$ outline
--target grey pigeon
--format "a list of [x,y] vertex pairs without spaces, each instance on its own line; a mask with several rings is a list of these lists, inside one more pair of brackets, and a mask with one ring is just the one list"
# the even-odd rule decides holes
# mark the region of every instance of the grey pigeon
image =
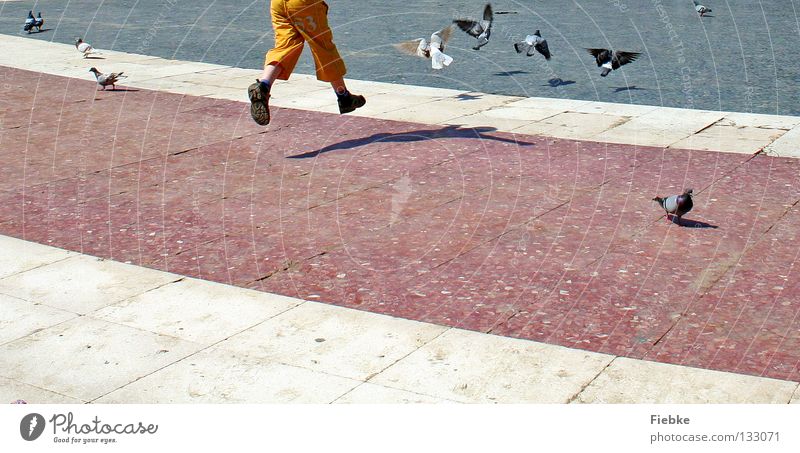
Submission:
[[636,60],[642,54],[638,52],[614,51],[609,49],[595,48],[587,48],[586,50],[595,57],[597,66],[603,68],[601,74],[602,78],[606,76],[613,70],[615,70],[624,65]]
[[82,54],[85,59],[89,54],[94,53],[94,49],[89,43],[85,42],[80,38],[76,38],[75,46]]
[[28,16],[26,19],[24,24],[23,31],[25,31],[29,34],[30,34],[36,22],[36,20],[33,15],[31,10],[29,12]]
[[103,91],[105,91],[106,86],[111,86],[113,91],[115,89],[115,85],[119,79],[124,77],[123,72],[117,73],[102,74],[100,71],[93,67],[89,71],[94,73],[98,85],[103,87]]
[[515,43],[514,47],[517,53],[521,53],[525,52],[528,57],[532,56],[536,52],[538,52],[544,56],[546,60],[551,60],[551,54],[546,39],[542,38],[539,30],[536,30],[533,35],[528,35],[523,41]]
[[37,17],[34,22],[33,27],[36,27],[38,32],[42,32],[42,25],[44,24],[44,20],[41,16],[41,12],[38,12]]
[[449,66],[452,62],[453,58],[443,53],[446,45],[452,33],[453,26],[451,25],[432,34],[429,42],[423,38],[402,42],[394,45],[394,47],[404,53],[424,58],[431,59],[431,64],[433,69],[441,69],[445,66]]
[[707,13],[712,12],[712,10],[703,5],[699,4],[696,0],[693,0],[694,6],[695,4],[695,9],[700,16],[702,17]]
[[472,37],[476,37],[478,41],[473,50],[478,50],[489,42],[489,40],[491,33],[491,28],[493,20],[493,13],[491,4],[486,4],[483,13],[483,19],[478,21],[467,19],[457,19],[452,22]]
[[693,189],[689,188],[679,195],[673,195],[665,198],[659,197],[652,198],[666,211],[666,220],[670,222],[670,215],[677,217],[679,224],[682,216],[692,210],[693,206],[692,195]]

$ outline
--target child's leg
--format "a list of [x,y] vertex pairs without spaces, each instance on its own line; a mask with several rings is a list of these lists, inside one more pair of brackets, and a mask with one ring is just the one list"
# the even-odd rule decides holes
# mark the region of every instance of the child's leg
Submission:
[[286,0],[271,0],[271,18],[275,36],[275,47],[267,52],[265,57],[264,70],[262,79],[270,80],[270,83],[276,79],[287,80],[293,71],[302,52],[304,45],[304,37],[296,27],[288,13]]
[[315,63],[317,79],[321,81],[330,82],[340,80],[346,74],[346,67],[333,41],[333,35],[330,29],[327,18],[328,6],[324,1],[310,0],[289,0],[289,13],[297,29],[308,43]]
[[302,9],[290,10],[290,14],[298,30],[309,45],[315,62],[316,72],[318,80],[329,82],[337,95],[340,113],[347,113],[365,105],[366,101],[363,96],[353,95],[349,92],[343,79],[346,72],[346,67],[333,41],[333,35],[328,24],[327,18],[328,6],[324,1],[306,0],[290,0],[290,3],[306,4]]
[[278,64],[274,63],[265,65],[264,70],[260,79],[261,82],[266,82],[270,85],[279,77],[282,71],[282,67]]

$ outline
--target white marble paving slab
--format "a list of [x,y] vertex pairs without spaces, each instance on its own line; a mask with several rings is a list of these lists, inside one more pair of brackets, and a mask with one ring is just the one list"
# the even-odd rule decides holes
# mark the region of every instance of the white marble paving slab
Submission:
[[95,401],[101,403],[244,403],[252,404],[330,403],[358,385],[358,381],[301,368],[239,355],[222,350],[200,352],[117,390]]
[[316,303],[310,302],[301,305],[231,338],[214,347],[269,360],[359,380],[364,380],[412,352],[446,330],[444,327]]
[[185,341],[86,317],[79,317],[12,342],[0,346],[0,375],[18,381],[74,398],[90,401],[161,368],[199,350],[201,346]]
[[793,382],[756,377],[625,358],[616,358],[612,364],[607,368],[582,391],[574,401],[584,403],[653,403],[664,404],[727,403],[788,403],[797,384]]
[[67,396],[43,389],[7,378],[0,377],[0,404],[8,404],[20,400],[24,401],[28,404],[83,404],[85,401]]
[[11,275],[38,267],[47,264],[53,263],[76,255],[75,253],[65,250],[38,244],[6,236],[0,236],[0,250],[4,251],[0,255],[0,279]]
[[76,317],[77,315],[73,313],[5,295],[0,294],[0,345],[37,332],[46,328]]
[[613,358],[612,356],[461,330],[453,328],[371,379],[370,382],[450,400],[475,403],[549,403],[566,402],[581,391]]
[[0,293],[80,314],[84,314],[155,288],[180,278],[176,275],[144,268],[96,258],[84,255],[77,255],[64,260],[5,278],[0,280]]
[[177,282],[171,283],[115,304],[106,307],[92,313],[92,317],[157,333],[172,336],[207,346],[229,337],[300,304],[302,300],[190,278]]
[[453,402],[430,396],[412,392],[369,383],[363,383],[334,402],[338,404],[422,404],[445,403],[453,403]]

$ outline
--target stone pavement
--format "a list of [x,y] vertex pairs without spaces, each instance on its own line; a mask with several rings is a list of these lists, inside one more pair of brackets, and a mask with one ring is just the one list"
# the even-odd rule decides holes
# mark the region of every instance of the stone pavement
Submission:
[[0,293],[0,401],[23,399],[31,403],[398,403],[402,402],[547,403],[657,402],[682,403],[800,403],[799,383],[636,360],[396,318],[249,290],[101,259],[7,237],[0,239]]
[[[799,118],[689,111],[651,107],[516,98],[355,81],[352,90],[368,94],[370,104],[358,116],[329,114],[336,101],[325,87],[304,77],[276,88],[273,124],[263,129],[253,124],[241,97],[256,71],[106,52],[103,60],[85,61],[68,46],[4,37],[0,40],[2,101],[0,233],[82,253],[182,275],[414,320],[580,349],[615,359],[600,382],[619,386],[627,370],[665,366],[630,359],[642,359],[775,378],[794,389],[800,377],[800,287],[796,273],[800,183],[797,138]],[[693,185],[697,203],[684,228],[664,222],[650,197],[678,191]],[[96,92],[94,83],[47,73],[88,79],[87,65],[130,73],[126,91]],[[67,310],[86,316],[106,306],[78,301]],[[590,393],[572,393],[563,399],[593,400]],[[31,48],[9,58],[8,46]],[[10,276],[7,289],[20,284]],[[131,311],[124,319],[144,317]]]

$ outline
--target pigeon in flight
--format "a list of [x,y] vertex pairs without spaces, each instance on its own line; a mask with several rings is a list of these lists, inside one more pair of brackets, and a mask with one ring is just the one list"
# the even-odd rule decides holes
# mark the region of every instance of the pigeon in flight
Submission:
[[457,19],[452,22],[468,34],[479,39],[473,50],[478,50],[488,43],[490,37],[493,18],[493,13],[491,4],[486,4],[483,13],[483,20],[478,21],[467,19]]
[[642,53],[636,52],[614,51],[609,49],[595,48],[588,48],[587,51],[594,56],[598,67],[602,67],[601,77],[606,77],[612,70],[616,70],[621,66],[636,60]]
[[696,0],[693,0],[694,6],[695,4],[695,9],[700,16],[702,17],[707,13],[712,12],[712,10],[703,5],[699,4]]
[[693,206],[692,195],[693,189],[689,188],[679,195],[674,195],[664,198],[660,197],[656,197],[651,200],[658,202],[661,207],[666,211],[666,220],[670,222],[670,215],[677,217],[678,222],[679,224],[682,216],[692,210]]
[[38,12],[37,17],[34,22],[33,27],[37,27],[37,32],[41,32],[42,30],[42,25],[44,24],[44,20],[41,16],[41,12]]
[[36,22],[36,20],[33,15],[31,10],[30,10],[27,18],[26,18],[23,30],[30,34]]
[[85,58],[90,54],[94,52],[93,48],[89,43],[85,42],[80,38],[76,38],[75,45],[76,48],[82,53],[84,58]]
[[517,53],[521,53],[526,52],[526,56],[533,56],[535,50],[544,56],[546,60],[551,60],[551,54],[546,39],[542,38],[539,30],[536,30],[534,34],[526,36],[525,40],[514,44],[514,47]]
[[115,85],[120,78],[124,78],[123,72],[118,73],[114,73],[104,74],[95,68],[93,66],[89,71],[94,73],[98,85],[103,87],[103,91],[105,91],[106,86],[111,86],[113,91],[115,89]]
[[431,60],[431,65],[433,69],[441,69],[445,66],[449,66],[452,62],[453,58],[443,53],[446,45],[452,33],[453,26],[451,25],[432,34],[429,42],[422,38],[403,42],[393,45],[400,51],[407,54],[429,59]]

